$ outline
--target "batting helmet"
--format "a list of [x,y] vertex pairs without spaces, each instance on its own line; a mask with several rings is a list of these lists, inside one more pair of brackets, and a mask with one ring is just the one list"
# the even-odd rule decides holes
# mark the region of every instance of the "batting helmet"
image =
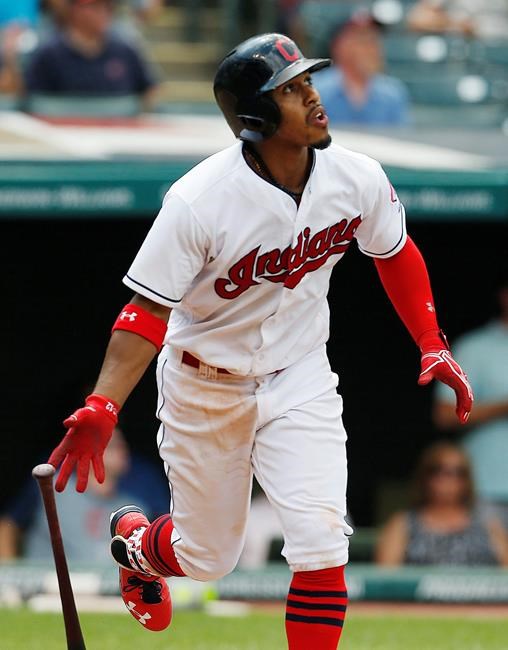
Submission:
[[245,41],[232,50],[220,63],[214,81],[215,98],[227,121],[236,136],[244,140],[257,141],[268,138],[275,133],[280,123],[281,116],[278,104],[270,97],[270,91],[306,71],[314,72],[330,65],[330,59],[306,59],[292,40],[282,34],[270,33],[253,37]]

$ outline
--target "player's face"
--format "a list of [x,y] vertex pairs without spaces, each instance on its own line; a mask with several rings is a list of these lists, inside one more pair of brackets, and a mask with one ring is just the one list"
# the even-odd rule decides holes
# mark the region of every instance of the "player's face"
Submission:
[[319,94],[313,86],[310,73],[305,72],[275,89],[272,96],[278,105],[282,116],[280,125],[272,140],[280,142],[305,147],[311,147],[320,149],[328,147],[331,141],[328,129],[328,118],[320,100]]

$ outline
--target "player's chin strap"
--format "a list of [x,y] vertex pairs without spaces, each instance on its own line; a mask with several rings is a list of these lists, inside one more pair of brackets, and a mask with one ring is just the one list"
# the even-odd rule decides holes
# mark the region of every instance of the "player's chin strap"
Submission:
[[116,330],[123,330],[133,332],[151,342],[159,352],[163,344],[167,329],[167,322],[156,316],[139,305],[129,303],[123,307],[112,328],[112,333]]

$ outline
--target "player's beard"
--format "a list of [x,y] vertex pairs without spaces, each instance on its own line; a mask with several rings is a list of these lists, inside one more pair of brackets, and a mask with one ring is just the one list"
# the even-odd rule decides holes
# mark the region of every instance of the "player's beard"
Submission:
[[312,149],[323,150],[329,147],[332,141],[331,135],[328,133],[325,137],[318,141],[310,145]]

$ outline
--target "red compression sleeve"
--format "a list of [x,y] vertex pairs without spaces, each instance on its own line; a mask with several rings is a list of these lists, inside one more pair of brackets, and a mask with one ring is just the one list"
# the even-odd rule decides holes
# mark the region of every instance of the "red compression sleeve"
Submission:
[[376,257],[375,262],[378,273],[384,288],[396,311],[417,344],[422,348],[428,349],[436,347],[440,349],[448,347],[442,337],[437,321],[430,282],[425,262],[420,252],[412,240],[408,237],[405,246],[393,257],[382,259]]

